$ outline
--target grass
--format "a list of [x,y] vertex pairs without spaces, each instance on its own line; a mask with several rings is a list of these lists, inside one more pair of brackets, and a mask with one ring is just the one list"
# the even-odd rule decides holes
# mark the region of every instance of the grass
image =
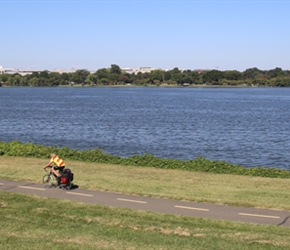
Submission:
[[[202,202],[207,202],[240,206],[290,210],[289,192],[290,188],[290,184],[289,179],[255,177],[232,175],[203,173],[174,170],[169,170],[141,167],[134,167],[117,165],[93,163],[87,163],[76,161],[66,161],[67,167],[71,168],[75,175],[74,184],[78,185],[80,188],[119,192],[124,193],[167,198],[179,200],[184,200]],[[43,159],[0,156],[0,179],[7,179],[34,182],[40,183],[45,172],[41,168],[49,161]]]
[[[103,206],[91,205],[68,201],[4,192],[0,192],[0,249],[62,249],[155,249],[196,249],[207,250],[216,249],[245,250],[249,249],[262,250],[290,249],[289,233],[290,229],[286,227],[269,226],[172,215]],[[289,210],[290,206],[289,196],[290,180],[227,175],[209,174],[193,172],[103,164],[66,161],[67,167],[71,168],[75,175],[74,183],[81,188],[114,191],[118,192],[184,200],[211,202],[215,203]],[[41,168],[49,161],[43,159],[0,156],[0,179],[5,179],[34,182],[40,183],[45,172]]]
[[19,249],[86,249],[153,249],[203,249],[233,249],[237,250],[260,249],[266,250],[271,249],[290,249],[289,235],[290,229],[285,227],[254,225],[243,223],[239,223],[170,215],[163,215],[155,213],[116,208],[78,203],[31,196],[0,191],[1,200],[0,205],[1,216],[0,239],[0,249],[10,250]]

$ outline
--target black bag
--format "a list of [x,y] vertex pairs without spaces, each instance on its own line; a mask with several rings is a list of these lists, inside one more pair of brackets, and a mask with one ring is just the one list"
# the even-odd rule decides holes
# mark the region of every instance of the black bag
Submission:
[[61,178],[63,178],[62,181],[62,182],[66,183],[69,181],[67,180],[72,181],[73,181],[74,177],[74,175],[71,171],[70,169],[64,169],[63,173],[62,174]]

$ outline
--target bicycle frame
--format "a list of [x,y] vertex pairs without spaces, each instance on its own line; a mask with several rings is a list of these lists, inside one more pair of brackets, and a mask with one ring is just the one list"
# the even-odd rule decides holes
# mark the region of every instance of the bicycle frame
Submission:
[[[57,179],[53,173],[51,169],[49,173],[44,175],[42,179],[43,184],[45,184],[45,187],[51,188],[53,187],[57,187],[64,188],[68,190],[70,190],[72,186],[72,182],[70,181],[67,183],[62,183],[62,182],[57,180]],[[46,170],[45,170],[46,172],[48,171]]]

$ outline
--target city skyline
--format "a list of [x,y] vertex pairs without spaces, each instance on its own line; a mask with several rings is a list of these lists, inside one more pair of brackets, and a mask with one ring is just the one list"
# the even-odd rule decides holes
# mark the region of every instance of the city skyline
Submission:
[[[102,69],[104,68],[100,68],[96,69],[76,68],[72,67],[72,68],[68,70],[64,69],[54,69],[50,70],[46,69],[34,69],[30,68],[24,69],[15,68],[11,67],[7,68],[0,65],[0,74],[13,74],[17,73],[21,75],[25,75],[30,74],[34,72],[40,72],[44,71],[60,73],[73,73],[77,71],[78,70],[86,70],[90,72],[91,74],[97,72],[97,70]],[[128,68],[124,68],[120,67],[121,70],[129,74],[141,72],[142,73],[149,73],[154,70],[169,71],[174,69],[174,68],[178,68],[180,71],[184,71],[188,70],[193,71],[202,72],[214,70],[219,70],[221,69],[217,68],[207,69],[200,68],[194,69],[181,69],[177,67],[170,69],[155,68],[147,66],[145,67]],[[243,72],[251,68],[247,69],[243,71],[235,70],[221,70],[222,71],[236,71]],[[273,70],[280,67],[276,67],[274,68],[269,70]],[[267,70],[263,70],[258,68],[258,70],[267,71],[269,71]],[[289,71],[290,69],[287,69],[283,71]],[[111,67],[104,67],[108,69]],[[257,68],[258,67],[254,67],[252,68]]]

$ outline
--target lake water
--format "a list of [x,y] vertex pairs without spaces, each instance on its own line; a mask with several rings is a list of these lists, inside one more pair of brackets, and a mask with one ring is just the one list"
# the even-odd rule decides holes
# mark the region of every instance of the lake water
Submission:
[[290,128],[289,124],[290,108],[290,88],[140,88],[135,87],[117,88],[0,88],[0,140],[8,142],[14,140],[52,146],[66,146],[70,148],[82,150],[98,148],[109,154],[126,157],[148,153],[163,158],[170,158],[186,160],[201,156],[213,160],[222,160],[247,167],[258,166],[266,166],[284,169],[290,169]]

